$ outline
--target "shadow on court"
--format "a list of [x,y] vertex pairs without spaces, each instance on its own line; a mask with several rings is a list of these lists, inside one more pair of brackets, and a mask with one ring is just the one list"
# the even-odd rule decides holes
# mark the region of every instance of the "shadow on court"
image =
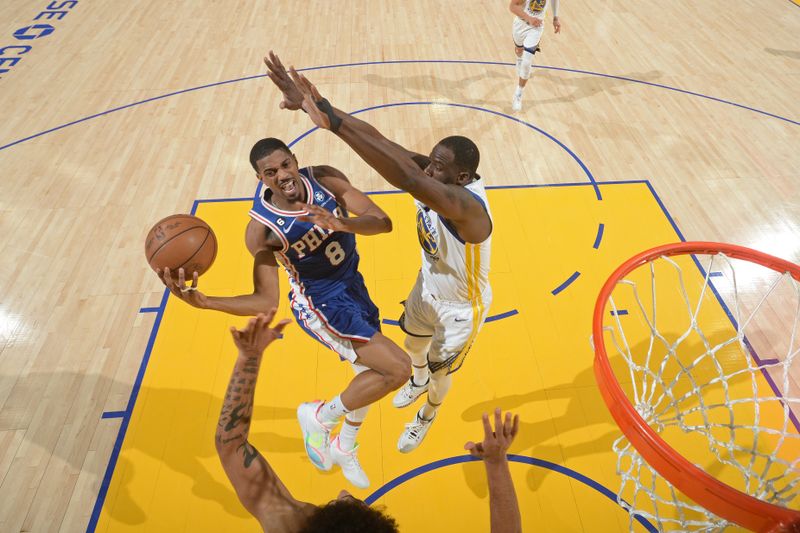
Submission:
[[[160,468],[167,468],[180,476],[170,476],[171,482],[180,484],[181,489],[187,488],[197,498],[222,507],[229,514],[245,518],[250,516],[242,507],[227,479],[209,471],[208,461],[218,465],[214,442],[214,432],[222,398],[203,392],[191,390],[162,389],[142,387],[136,404],[143,409],[150,401],[157,405],[169,405],[169,410],[161,412],[161,422],[165,416],[171,420],[168,433],[140,431],[135,436],[128,430],[125,440],[125,455],[120,455],[114,469],[115,494],[106,494],[106,503],[115,497],[115,505],[105,505],[110,517],[120,522],[133,525],[143,523],[147,517],[139,503],[149,504],[150,495],[139,485],[136,489],[138,499],[147,498],[143,503],[134,497],[130,488],[136,482],[138,466],[131,458],[142,455],[155,459]],[[303,443],[297,430],[297,438],[259,429],[275,420],[296,420],[296,409],[256,405],[249,439],[259,450],[269,450],[270,454],[303,454]],[[46,388],[76,386],[91,382],[94,390],[121,391],[130,386],[97,375],[72,373],[38,373],[27,376],[18,382],[18,386],[25,387],[33,382]],[[51,432],[27,432],[24,440],[46,450],[52,450],[53,455],[68,463],[71,470],[88,472],[100,482],[104,477],[107,464],[85,462],[63,446],[53,445]],[[118,428],[121,422],[119,418],[102,419],[100,410],[86,415],[89,437],[94,433],[92,419],[98,428],[105,424]],[[139,425],[150,425],[146,416],[137,420]],[[208,406],[201,412],[197,412],[196,406]],[[175,441],[186,444],[176,446]],[[195,412],[187,416],[188,410]]]

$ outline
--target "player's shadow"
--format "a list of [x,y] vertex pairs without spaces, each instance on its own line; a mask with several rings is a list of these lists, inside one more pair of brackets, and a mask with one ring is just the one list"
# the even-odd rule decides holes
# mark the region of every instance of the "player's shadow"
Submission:
[[[614,441],[622,435],[609,413],[601,418],[591,418],[594,412],[586,410],[575,391],[597,386],[592,361],[588,361],[589,365],[576,374],[572,383],[566,383],[527,393],[499,397],[470,406],[462,414],[462,419],[471,423],[479,421],[483,413],[492,413],[496,407],[513,412],[519,411],[549,413],[554,406],[559,406],[566,400],[566,407],[556,416],[541,415],[538,421],[531,422],[521,415],[518,435],[508,452],[525,455],[563,465],[566,458],[606,454],[611,451]],[[610,361],[616,376],[622,376],[623,389],[628,390],[630,380],[627,363],[612,347],[608,347]],[[467,484],[476,496],[485,497],[487,489],[484,478],[464,467],[464,475]],[[681,344],[681,352],[688,362],[704,351],[699,339],[690,339]],[[547,469],[531,468],[527,480],[530,490],[537,490],[550,473]],[[731,337],[722,332],[710,335],[708,339],[712,346],[721,343]],[[645,341],[631,346],[631,353],[643,355],[647,353],[649,343]],[[681,334],[665,333],[666,339],[677,339]],[[680,408],[688,408],[691,401],[691,396],[688,401],[681,404]],[[602,401],[598,390],[597,401]],[[709,360],[709,368],[714,368]],[[681,386],[675,386],[676,392]]]
[[[511,114],[511,95],[518,79],[515,70],[512,66],[506,67],[507,73],[501,69],[478,65],[484,72],[461,79],[452,79],[431,75],[420,75],[389,77],[376,74],[368,74],[363,77],[368,83],[395,90],[415,99],[429,99],[434,94],[450,102],[470,104],[483,107],[490,106],[500,108],[503,112]],[[613,76],[574,73],[570,72],[563,73],[546,67],[534,68],[529,87],[524,101],[531,106],[558,103],[568,103],[594,96],[601,93],[616,97],[621,94],[617,89],[622,86],[643,82],[654,83],[663,76],[662,72],[654,70]],[[537,99],[541,91],[532,91],[533,86],[544,81],[566,89],[567,94],[553,98]],[[485,82],[477,88],[471,87],[479,81]]]
[[[126,456],[119,456],[112,478],[116,491],[113,496],[114,505],[107,505],[112,496],[107,494],[106,511],[116,521],[134,525],[144,523],[147,513],[140,504],[149,501],[153,494],[135,494],[131,490],[139,468],[130,458],[139,455],[147,456],[178,475],[181,484],[189,485],[193,496],[220,506],[229,514],[245,518],[249,516],[239,502],[230,484],[225,477],[216,457],[214,437],[221,397],[195,390],[142,387],[136,404],[145,408],[149,404],[169,407],[158,414],[170,420],[168,432],[158,433],[158,429],[141,431],[134,439],[129,428],[124,441]],[[253,425],[249,439],[259,450],[269,450],[269,455],[285,453],[303,454],[303,444],[298,431],[290,437],[274,432],[261,430],[262,421],[296,419],[295,409],[257,405],[253,414]],[[60,373],[33,373],[17,380],[17,386],[24,389],[33,386],[69,391],[91,384],[98,397],[109,390],[113,394],[130,389],[130,385],[116,382],[104,376],[64,372]],[[58,446],[52,439],[53,431],[27,431],[24,438],[69,464],[72,471],[85,472],[99,480],[105,475],[107,462],[84,461],[86,453],[76,453],[75,447]],[[85,417],[85,426],[99,428],[104,424],[113,424],[114,429],[120,426],[120,418],[102,419],[102,406],[99,402]],[[196,406],[201,410],[190,418],[180,419],[183,413]],[[209,468],[210,460],[216,472]]]
[[612,96],[618,96],[622,94],[617,88],[639,82],[654,83],[663,76],[662,72],[654,70],[643,72],[635,72],[617,76],[595,75],[591,74],[583,75],[571,72],[564,72],[546,68],[535,69],[530,84],[545,82],[560,87],[560,92],[566,92],[563,96],[542,99],[538,99],[538,95],[543,91],[527,91],[524,102],[529,102],[531,106],[561,103],[568,103],[602,94]]
[[769,48],[765,48],[764,51],[772,55],[787,57],[793,59],[800,60],[800,51],[792,50],[784,50]]
[[496,100],[496,96],[501,93],[503,88],[512,87],[513,81],[510,67],[508,75],[500,69],[492,66],[476,65],[476,67],[482,69],[480,73],[463,78],[449,78],[432,74],[412,75],[385,76],[378,74],[366,74],[363,79],[369,84],[397,91],[415,100],[428,100],[432,98],[440,98],[447,102],[470,104],[478,106],[495,105],[501,105],[505,100]]

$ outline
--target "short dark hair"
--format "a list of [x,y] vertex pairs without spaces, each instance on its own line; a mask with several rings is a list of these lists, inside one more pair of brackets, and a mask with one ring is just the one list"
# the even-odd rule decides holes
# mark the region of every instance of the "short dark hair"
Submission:
[[441,140],[438,144],[451,150],[454,155],[454,163],[463,170],[468,171],[471,177],[475,176],[479,163],[480,157],[478,148],[474,142],[467,138],[462,136],[451,136]]
[[306,523],[299,533],[398,533],[399,529],[395,519],[385,513],[380,509],[373,508],[361,501],[347,498],[334,500],[323,506],[318,507],[314,513],[310,515]]
[[254,170],[259,171],[256,165],[257,161],[266,157],[276,150],[284,150],[287,154],[292,155],[292,153],[288,146],[282,141],[276,138],[266,138],[258,141],[251,149],[249,159]]

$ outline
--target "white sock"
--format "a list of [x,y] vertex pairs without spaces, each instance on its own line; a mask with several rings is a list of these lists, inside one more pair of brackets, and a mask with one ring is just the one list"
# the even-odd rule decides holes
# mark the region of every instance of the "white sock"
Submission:
[[417,365],[412,365],[413,374],[412,379],[412,384],[418,387],[423,386],[428,383],[430,378],[429,371],[427,364],[423,364],[421,367],[415,366]]
[[355,447],[356,437],[359,430],[360,430],[361,424],[355,425],[351,425],[347,419],[346,419],[339,433],[339,446],[344,451],[350,451]]
[[339,419],[350,411],[343,405],[340,396],[338,395],[326,403],[325,402],[318,412],[317,416],[319,421],[327,426],[331,427],[335,426]]
[[436,406],[432,405],[427,401],[423,406],[418,413],[418,417],[425,421],[432,421],[438,411],[439,405]]
[[523,93],[523,87],[522,87],[518,85],[515,91],[515,96],[517,97],[521,97]]

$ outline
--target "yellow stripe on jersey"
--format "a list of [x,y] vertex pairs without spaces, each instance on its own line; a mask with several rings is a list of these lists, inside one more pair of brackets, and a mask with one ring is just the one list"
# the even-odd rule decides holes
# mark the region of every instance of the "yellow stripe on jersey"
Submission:
[[458,369],[463,362],[479,330],[484,310],[483,299],[481,294],[479,281],[480,277],[480,245],[476,244],[466,243],[466,269],[468,294],[472,310],[472,330],[466,342],[451,364],[450,369],[448,373]]

